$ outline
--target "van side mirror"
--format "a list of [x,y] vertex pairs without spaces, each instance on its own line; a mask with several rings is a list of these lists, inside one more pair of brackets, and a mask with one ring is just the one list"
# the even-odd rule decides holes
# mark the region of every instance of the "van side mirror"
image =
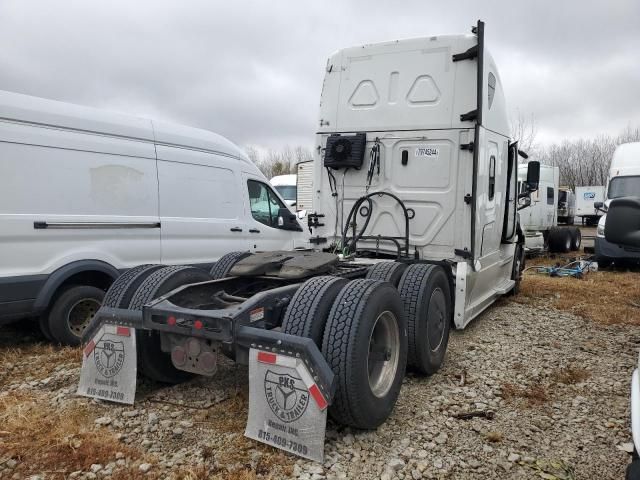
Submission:
[[304,231],[300,225],[297,220],[297,216],[291,212],[288,208],[280,208],[278,211],[278,216],[277,220],[278,224],[278,228],[285,230],[300,231]]
[[527,190],[531,192],[538,190],[540,174],[540,163],[537,161],[530,161],[527,165],[527,178],[526,180]]

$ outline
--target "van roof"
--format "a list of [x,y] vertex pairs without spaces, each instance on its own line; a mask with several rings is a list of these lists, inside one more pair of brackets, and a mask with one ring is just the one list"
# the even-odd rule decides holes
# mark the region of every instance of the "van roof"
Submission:
[[0,90],[0,121],[10,121],[28,123],[47,127],[69,129],[87,133],[91,133],[121,137],[214,152],[251,162],[243,151],[233,143],[222,136],[206,130],[152,120],[104,110]]

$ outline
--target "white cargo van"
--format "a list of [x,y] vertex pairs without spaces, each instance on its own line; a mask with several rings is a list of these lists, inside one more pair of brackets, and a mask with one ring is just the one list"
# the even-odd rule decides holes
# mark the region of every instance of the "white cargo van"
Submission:
[[[605,202],[596,203],[595,206],[606,211],[613,199],[625,197],[640,197],[640,142],[621,144],[616,148],[611,163]],[[640,261],[640,249],[629,246],[624,246],[609,242],[605,237],[606,219],[606,214],[599,219],[595,241],[595,253],[599,266],[608,266],[612,263],[620,263],[626,261]]]
[[595,225],[603,213],[595,208],[595,202],[604,202],[605,196],[605,186],[581,186],[576,188],[576,215],[582,219],[582,223],[587,223],[587,225]]
[[243,152],[223,137],[203,130],[166,124],[8,92],[0,92],[0,324],[28,316],[40,316],[44,333],[63,343],[77,343],[82,330],[99,306],[105,291],[123,270],[141,264],[189,264],[209,268],[216,259],[231,249],[251,251],[294,248],[304,234],[277,227],[278,208],[285,208],[285,202]]

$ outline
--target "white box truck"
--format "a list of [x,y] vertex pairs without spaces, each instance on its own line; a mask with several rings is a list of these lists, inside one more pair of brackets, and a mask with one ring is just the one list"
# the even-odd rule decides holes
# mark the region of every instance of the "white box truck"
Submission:
[[576,216],[580,217],[583,224],[592,225],[596,225],[603,214],[603,212],[595,208],[595,202],[604,202],[605,198],[605,186],[580,186],[576,188]]
[[[531,204],[519,210],[520,221],[525,237],[526,248],[528,253],[537,253],[547,251],[554,253],[563,253],[579,250],[581,243],[581,232],[577,227],[567,226],[558,226],[559,201],[561,190],[559,186],[559,167],[540,165],[540,177],[538,190],[530,195]],[[519,188],[524,188],[527,172],[527,164],[520,164],[518,168]]]
[[598,202],[594,205],[605,212],[598,222],[595,241],[595,254],[599,266],[607,267],[613,263],[618,264],[629,262],[635,263],[640,260],[640,249],[632,246],[615,244],[607,240],[605,236],[607,216],[606,211],[613,199],[640,196],[640,142],[633,142],[620,145],[615,149],[610,168],[607,188],[604,202]]
[[217,259],[233,248],[251,251],[295,248],[297,242],[304,244],[304,233],[282,229],[277,223],[277,210],[286,203],[243,152],[223,137],[206,131],[97,110],[8,92],[0,92],[0,324],[30,316],[38,316],[45,335],[61,343],[76,344],[91,317],[99,308],[105,292],[116,278],[128,268],[146,264],[145,271],[151,271],[160,265],[183,264],[196,265],[208,270]]
[[[313,164],[313,205],[308,217],[313,249],[306,252],[279,251],[245,256],[233,251],[218,262],[212,280],[176,278],[178,266],[117,280],[87,332],[88,347],[83,372],[91,372],[92,353],[105,335],[136,335],[139,341],[128,344],[127,359],[136,347],[140,366],[144,374],[162,382],[178,382],[194,374],[214,376],[218,351],[250,366],[250,410],[246,434],[250,436],[309,458],[320,459],[327,411],[338,424],[367,429],[376,428],[389,417],[398,396],[407,364],[422,374],[435,374],[444,360],[451,328],[463,328],[499,297],[517,289],[521,277],[524,241],[518,225],[517,201],[537,188],[539,163],[531,161],[521,196],[516,192],[518,144],[511,141],[503,89],[495,62],[484,46],[484,24],[479,22],[472,35],[436,36],[354,47],[338,51],[327,60]],[[136,383],[127,383],[127,392],[91,388],[103,377],[87,375],[78,392],[100,398],[131,398]],[[292,434],[285,422],[307,422]],[[286,226],[292,219],[283,215],[277,220]],[[273,384],[282,390],[274,397]],[[252,401],[264,407],[255,411]]]

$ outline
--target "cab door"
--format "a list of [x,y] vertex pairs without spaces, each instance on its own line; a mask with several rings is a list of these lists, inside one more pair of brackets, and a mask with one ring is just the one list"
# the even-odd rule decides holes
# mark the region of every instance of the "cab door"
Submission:
[[252,174],[244,172],[243,177],[243,193],[244,197],[246,222],[248,229],[246,234],[249,244],[249,249],[254,252],[261,251],[290,250],[294,248],[294,239],[298,237],[300,232],[285,230],[279,227],[278,220],[278,213],[280,208],[287,208],[285,204],[275,191],[264,179]]
[[502,235],[502,243],[512,243],[515,237],[516,229],[517,199],[518,192],[517,185],[517,168],[518,142],[509,144],[508,151],[507,179],[506,186],[504,216]]

